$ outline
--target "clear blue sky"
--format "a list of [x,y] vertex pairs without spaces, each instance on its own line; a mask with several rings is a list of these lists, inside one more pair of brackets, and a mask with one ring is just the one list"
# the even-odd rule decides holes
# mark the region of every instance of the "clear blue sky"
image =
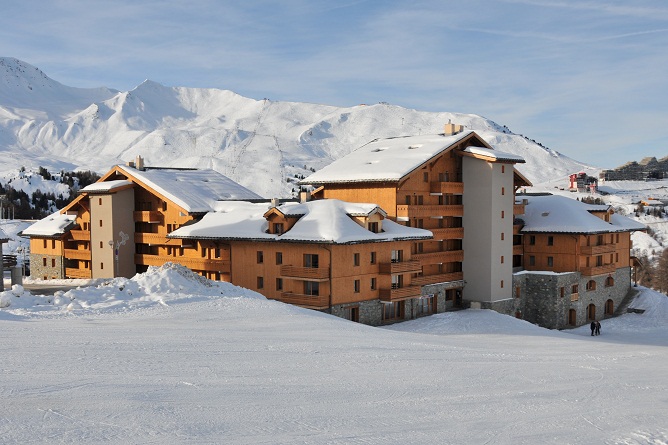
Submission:
[[341,106],[385,102],[426,111],[448,111],[479,114],[582,162],[604,167],[614,167],[645,156],[668,157],[668,4],[665,0],[609,1],[532,0],[354,1],[288,0],[284,1],[146,0],[12,0],[3,2],[0,18],[0,56],[16,57],[43,70],[50,77],[69,86],[86,87],[104,86],[129,91],[147,78],[169,86],[208,87],[228,89],[251,98],[320,103]]

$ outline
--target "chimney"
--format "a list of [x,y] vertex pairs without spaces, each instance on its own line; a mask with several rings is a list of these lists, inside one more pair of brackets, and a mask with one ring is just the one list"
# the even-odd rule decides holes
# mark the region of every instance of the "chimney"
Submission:
[[274,208],[279,206],[280,205],[280,201],[279,198],[272,198],[270,201],[270,208]]
[[135,160],[135,168],[138,170],[142,171],[145,169],[144,162],[143,158],[139,155],[138,155]]
[[133,168],[135,168],[135,162],[133,161],[127,161],[126,164],[126,166]]
[[306,191],[300,191],[299,195],[300,199],[299,198],[300,203],[304,203],[309,201],[311,200],[311,196],[310,192]]
[[454,135],[458,133],[462,132],[464,127],[461,125],[453,124],[449,119],[449,121],[444,127],[444,134],[447,135]]

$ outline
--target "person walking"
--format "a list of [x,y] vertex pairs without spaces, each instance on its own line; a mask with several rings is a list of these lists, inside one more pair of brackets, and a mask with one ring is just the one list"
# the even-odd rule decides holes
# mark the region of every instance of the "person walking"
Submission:
[[594,336],[595,334],[596,326],[596,322],[594,321],[592,321],[590,325],[591,332],[591,336]]
[[600,333],[601,325],[599,321],[596,322],[595,335],[600,335]]

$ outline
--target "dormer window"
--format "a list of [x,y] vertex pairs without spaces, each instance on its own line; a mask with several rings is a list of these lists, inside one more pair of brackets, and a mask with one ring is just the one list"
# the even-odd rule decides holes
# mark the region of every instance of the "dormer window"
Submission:
[[380,233],[380,226],[379,222],[370,222],[368,226],[369,226],[369,231],[373,232],[374,233]]
[[284,224],[282,223],[274,223],[273,226],[273,230],[274,234],[280,235],[284,233]]

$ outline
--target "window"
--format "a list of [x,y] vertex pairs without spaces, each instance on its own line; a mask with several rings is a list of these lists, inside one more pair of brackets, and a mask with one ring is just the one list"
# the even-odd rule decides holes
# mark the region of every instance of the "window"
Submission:
[[103,270],[104,268],[104,264],[102,263],[100,263],[100,269]]
[[370,264],[376,264],[376,252],[371,252],[370,255]]
[[421,242],[417,242],[419,243],[415,243],[415,253],[422,253],[424,248],[423,243]]
[[505,173],[505,165],[502,165],[501,168],[501,173]]
[[574,294],[578,294],[579,289],[579,285],[578,284],[574,284],[573,286],[572,284],[572,292],[570,293]]
[[304,254],[304,267],[311,268],[318,268],[319,261],[318,260],[318,255],[316,254]]
[[102,198],[98,198],[98,204],[101,205],[102,205]]
[[[214,249],[214,257],[218,259],[219,258],[221,258],[221,249],[222,248],[218,247]],[[175,252],[176,254],[176,250],[175,248]]]
[[422,219],[417,219],[416,222],[416,227],[419,228],[424,228],[424,220]]
[[424,172],[423,175],[423,182],[429,182],[429,176],[428,172]]
[[608,276],[605,281],[605,285],[606,287],[610,287],[614,286],[614,279],[612,276]]
[[319,283],[317,282],[308,281],[304,281],[304,294],[307,295],[318,296],[319,294]]
[[353,256],[353,260],[354,266],[359,266],[360,264],[360,254],[358,253],[354,253]]
[[565,295],[565,289],[564,287],[560,287],[560,298],[563,298]]
[[501,218],[504,219],[505,217],[505,211],[502,210],[501,213]]
[[423,205],[423,197],[422,195],[418,195],[417,198],[417,204],[419,205]]
[[433,295],[419,297],[421,298],[417,300],[417,317],[423,316],[430,315],[434,312],[434,306],[435,298]]
[[57,241],[53,240],[51,242],[51,248],[54,249],[56,248],[56,242]]
[[206,247],[202,247],[201,256],[202,258],[206,258],[207,256],[207,249]]
[[382,322],[388,322],[397,321],[403,319],[404,315],[404,301],[397,301],[399,302],[385,303],[384,302],[383,307]]
[[44,257],[43,260],[43,267],[46,267],[47,265],[47,258]]
[[103,221],[101,220],[99,220],[99,226],[102,227],[103,227]]
[[501,195],[505,195],[505,187],[502,187],[501,190]]
[[547,245],[549,246],[553,246],[554,244],[554,237],[552,236],[548,236],[547,241]]
[[504,239],[504,234],[502,231],[501,236],[501,241],[505,240]]
[[403,255],[403,251],[401,250],[392,250],[391,255],[391,261],[392,263],[401,262],[402,260]]
[[43,241],[43,248],[45,248],[46,250],[47,246],[47,241],[45,238]]
[[282,278],[276,278],[276,290],[279,291],[283,289],[283,282]]
[[596,290],[596,282],[593,280],[589,280],[586,284],[586,290],[588,291],[592,291]]
[[530,235],[529,238],[529,244],[531,245],[535,245],[536,241],[536,239],[535,235]]
[[275,234],[280,235],[284,233],[284,227],[283,223],[274,223],[273,225],[273,229]]
[[553,258],[552,256],[548,256],[547,259],[547,265],[548,267],[552,267],[554,266],[553,262]]
[[533,256],[529,256],[529,265],[531,266],[535,266],[536,261],[535,260],[535,256],[531,255]]
[[258,278],[257,276],[257,289],[263,289],[264,287],[264,281],[263,277],[259,276]]
[[359,307],[357,306],[353,306],[349,307],[343,308],[343,318],[354,322],[359,322]]
[[56,267],[56,260],[52,258],[51,263],[51,267]]
[[500,283],[500,288],[504,288],[504,280],[501,280]]
[[276,265],[281,265],[283,263],[282,256],[282,252],[276,252]]
[[403,276],[401,275],[391,275],[391,288],[394,289],[398,289],[403,287]]
[[608,299],[605,304],[604,311],[605,315],[607,315],[612,316],[614,313],[614,304],[613,300],[609,299]]
[[372,290],[376,290],[377,286],[376,279],[375,277],[372,277],[370,281],[370,289]]
[[516,298],[520,298],[521,296],[521,288],[520,286],[516,286],[515,291],[515,296]]
[[410,205],[411,203],[411,196],[409,195],[405,195],[405,203],[406,205]]
[[501,256],[500,259],[500,263],[503,264],[504,262],[504,256]]
[[262,264],[264,259],[263,256],[263,251],[257,251],[256,255],[257,257],[257,262],[258,264]]
[[103,248],[103,243],[104,242],[100,241],[100,248]]
[[602,255],[600,255],[596,257],[596,266],[598,267],[603,266],[603,259]]
[[374,233],[379,233],[379,223],[377,222],[370,222],[369,225],[369,230]]
[[359,294],[361,285],[360,284],[360,280],[354,280],[354,292]]

